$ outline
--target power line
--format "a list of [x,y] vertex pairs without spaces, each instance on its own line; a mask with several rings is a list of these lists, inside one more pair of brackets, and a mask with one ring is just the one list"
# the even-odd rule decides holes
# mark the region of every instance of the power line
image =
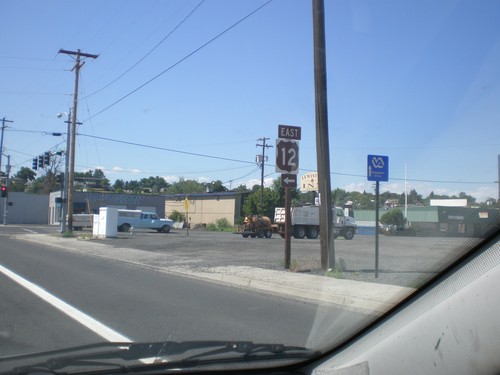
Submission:
[[117,81],[129,72],[138,65],[148,56],[155,50],[167,39],[195,12],[203,3],[206,0],[201,0],[191,12],[183,19],[163,38],[150,50],[141,58],[134,64],[129,68],[117,77],[107,84],[101,88],[89,94],[81,99],[85,99],[96,94],[105,89]]
[[83,121],[84,122],[92,118],[97,116],[106,111],[141,89],[161,76],[175,67],[195,54],[229,31],[247,19],[267,5],[274,0],[268,0],[268,1],[251,12],[223,31],[218,34],[196,49],[167,68],[133,90],[119,99],[109,105],[92,116],[88,118]]
[[[133,142],[85,134],[77,133],[78,136],[81,136],[99,139],[112,142],[126,144],[135,146],[182,154],[200,157],[204,157],[214,159],[249,164],[254,164],[254,162],[243,160],[198,153],[178,150],[162,147],[149,145]],[[406,181],[417,182],[442,183],[455,184],[485,184],[496,183],[492,181],[459,181],[441,180],[419,179],[415,179],[407,178]],[[330,172],[330,174],[351,177],[357,177],[366,178],[366,175],[335,172]],[[300,171],[309,172],[313,172],[316,170],[301,168]],[[389,180],[404,181],[404,178],[396,178],[394,177]],[[266,166],[275,167],[273,164],[265,164]]]
[[138,143],[134,142],[119,140],[110,138],[84,134],[80,133],[77,133],[78,136],[82,136],[87,137],[104,140],[112,142],[126,144],[141,147],[165,151],[187,155],[202,157],[228,161],[249,164],[254,164],[253,162],[249,161],[230,158],[217,156],[198,153],[178,150],[162,147],[143,144]]
[[[127,141],[92,135],[80,133],[76,133],[79,136],[98,139],[116,143],[120,143],[135,146],[182,154],[200,157],[203,157],[240,163],[249,164],[254,164],[254,162],[250,161],[204,154],[172,149],[168,148],[150,145]],[[407,178],[406,181],[415,182],[441,183],[452,184],[488,184],[497,183],[494,181],[461,181],[443,180],[417,179]],[[52,135],[53,132],[48,131],[32,130],[10,129],[8,127],[7,131],[14,132],[41,133],[39,134]],[[329,172],[333,175],[351,177],[366,178],[366,174],[356,174],[337,172]],[[300,172],[315,172],[316,169],[300,168]],[[406,179],[402,178],[393,177],[389,180],[403,181]],[[275,165],[265,163],[265,167],[275,167]],[[236,181],[239,179],[234,179],[231,181]],[[188,173],[197,173],[195,172],[185,172]],[[256,171],[252,171],[251,175]],[[259,166],[255,169],[258,170]]]

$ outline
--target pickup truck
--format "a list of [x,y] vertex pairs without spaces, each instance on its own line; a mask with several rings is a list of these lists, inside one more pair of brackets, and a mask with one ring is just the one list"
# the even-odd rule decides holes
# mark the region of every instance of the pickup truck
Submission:
[[167,219],[159,218],[156,213],[152,212],[143,212],[139,210],[123,210],[119,209],[118,212],[118,221],[117,223],[119,232],[129,232],[132,228],[135,229],[145,228],[155,230],[159,232],[168,233],[173,226],[173,220]]

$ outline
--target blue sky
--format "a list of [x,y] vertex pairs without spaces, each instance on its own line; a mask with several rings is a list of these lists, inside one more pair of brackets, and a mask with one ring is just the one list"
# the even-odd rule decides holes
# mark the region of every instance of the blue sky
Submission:
[[[78,111],[79,122],[76,153],[76,171],[101,168],[109,179],[135,180],[158,175],[172,182],[181,177],[203,181],[221,180],[229,187],[260,182],[260,173],[255,163],[257,138],[267,137],[274,146],[279,123],[303,127],[300,145],[300,174],[316,170],[312,16],[312,2],[307,0],[202,0],[12,1],[1,0],[0,46],[0,116],[12,121],[4,135],[4,153],[10,155],[13,174],[21,167],[30,167],[33,156],[65,147],[65,139],[45,133],[66,131],[66,123],[55,115],[71,108],[74,79],[72,58],[58,53],[60,48],[100,55],[96,60],[87,59],[81,71]],[[495,0],[439,1],[325,1],[329,122],[332,186],[360,191],[373,189],[366,177],[367,154],[388,155],[390,160],[389,179],[380,189],[403,192],[406,163],[408,188],[423,194],[467,192],[481,200],[498,196],[498,155],[500,151],[500,2]],[[267,183],[280,175],[275,173],[275,149],[268,149],[269,160],[265,169]],[[262,8],[232,28],[236,23],[264,4]]]

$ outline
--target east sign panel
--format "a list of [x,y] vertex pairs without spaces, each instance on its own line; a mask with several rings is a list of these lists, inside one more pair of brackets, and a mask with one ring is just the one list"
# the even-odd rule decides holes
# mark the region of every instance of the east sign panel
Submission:
[[301,128],[297,126],[283,125],[278,125],[278,137],[276,141],[276,172],[289,175],[298,173],[299,159],[299,141],[301,138]]

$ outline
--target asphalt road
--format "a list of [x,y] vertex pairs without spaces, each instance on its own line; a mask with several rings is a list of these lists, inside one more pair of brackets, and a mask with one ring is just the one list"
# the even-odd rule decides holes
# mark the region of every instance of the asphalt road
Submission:
[[[293,300],[288,298],[243,290],[162,273],[125,263],[99,259],[13,239],[10,234],[23,232],[25,228],[5,227],[0,230],[0,265],[42,288],[54,296],[133,341],[188,340],[245,340],[302,345],[308,344],[311,332],[321,332],[320,339],[331,342],[333,336],[340,340],[365,324],[369,316],[324,305]],[[17,353],[33,352],[102,341],[100,336],[39,298],[4,275],[0,273],[0,357]],[[152,242],[177,238],[182,241],[180,232],[171,236],[151,238]],[[145,232],[142,243],[146,244],[150,234]],[[232,235],[222,234],[222,238],[235,239]],[[195,235],[190,233],[188,241],[196,239]],[[127,239],[115,239],[122,244]],[[31,231],[46,230],[32,227]]]

